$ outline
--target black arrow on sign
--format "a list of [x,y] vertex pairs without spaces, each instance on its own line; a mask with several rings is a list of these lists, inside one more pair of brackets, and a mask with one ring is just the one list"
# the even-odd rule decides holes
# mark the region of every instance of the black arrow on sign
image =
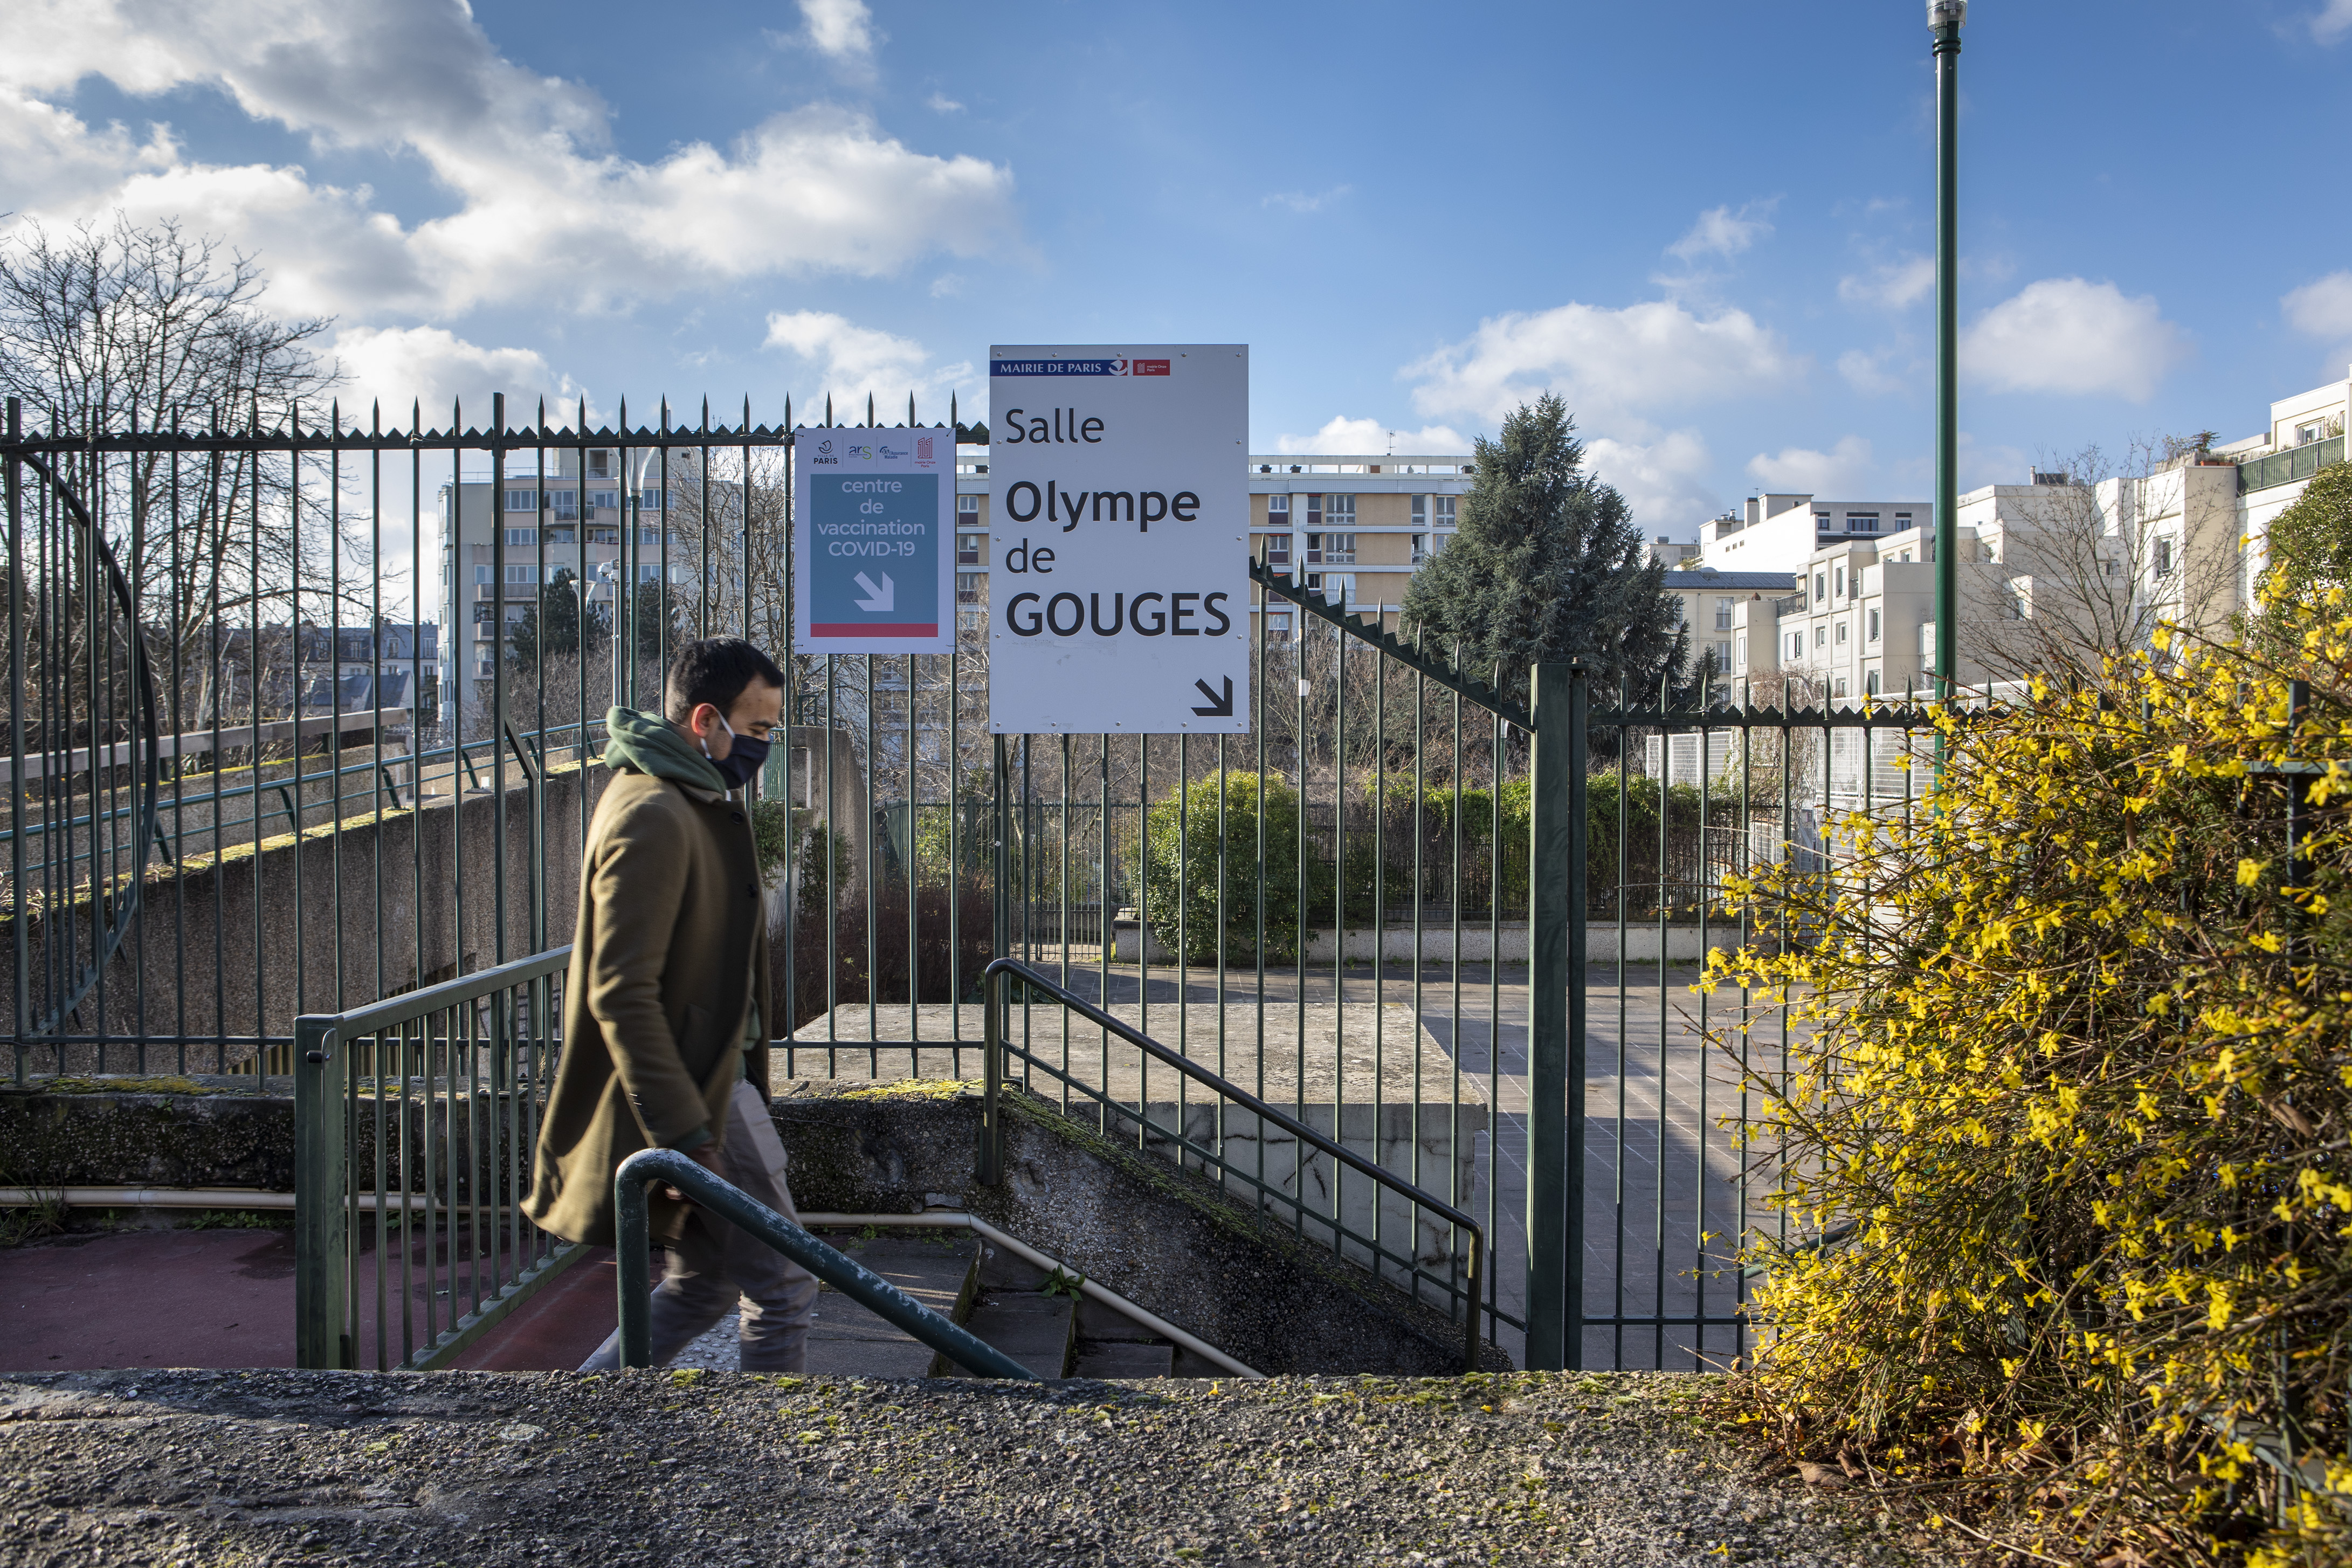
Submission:
[[1222,695],[1203,680],[1195,680],[1196,688],[1208,699],[1209,706],[1194,707],[1192,711],[1198,716],[1232,716],[1234,710],[1233,681],[1229,675],[1223,680],[1223,688]]

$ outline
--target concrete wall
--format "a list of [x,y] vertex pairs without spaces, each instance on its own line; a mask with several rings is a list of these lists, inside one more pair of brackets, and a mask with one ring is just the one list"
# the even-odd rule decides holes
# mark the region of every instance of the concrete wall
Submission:
[[[530,915],[532,793],[517,779],[500,800],[485,790],[414,809],[345,818],[340,831],[314,827],[176,867],[152,863],[134,929],[62,1032],[131,1041],[98,1047],[29,1045],[28,1071],[206,1070],[217,1065],[214,1037],[289,1036],[299,1013],[336,1010],[493,964],[499,950],[497,823],[505,820],[505,956],[515,959],[534,951]],[[549,946],[571,940],[584,824],[610,774],[601,766],[563,765],[551,772],[543,790],[545,929]],[[86,902],[60,915],[26,922],[31,1018],[16,1024],[21,1033],[51,1007],[53,945],[72,941],[88,953],[91,909]],[[14,997],[17,970],[13,921],[0,915],[0,997]],[[250,1060],[252,1046],[231,1043],[226,1061]],[[162,1040],[141,1057],[134,1041],[141,1034]],[[184,1060],[173,1040],[190,1040]]]
[[911,1082],[880,1087],[804,1083],[776,1102],[773,1114],[790,1157],[794,1199],[804,1211],[913,1212],[941,1204],[966,1208],[1264,1372],[1440,1375],[1460,1370],[1460,1328],[1331,1253],[1171,1162],[1112,1142],[1024,1092],[1007,1094],[1007,1179],[995,1188],[973,1182],[980,1122],[978,1098],[954,1083]]

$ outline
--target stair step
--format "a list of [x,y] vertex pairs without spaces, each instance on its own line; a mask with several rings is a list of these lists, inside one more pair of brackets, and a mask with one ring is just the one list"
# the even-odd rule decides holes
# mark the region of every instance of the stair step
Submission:
[[1080,1341],[1076,1357],[1073,1376],[1112,1380],[1156,1378],[1173,1375],[1174,1347],[1165,1343],[1147,1343],[1129,1341]]
[[[1066,1375],[1075,1333],[1075,1303],[1066,1296],[1028,1292],[985,1291],[964,1324],[977,1337],[1020,1363],[1041,1378],[1055,1379]],[[942,1356],[933,1364],[932,1376],[971,1375]]]
[[[935,1354],[931,1348],[829,1286],[822,1286],[808,1340],[806,1371],[820,1375],[918,1378],[929,1375]],[[889,1235],[866,1240],[852,1233],[829,1232],[824,1239],[923,1304],[944,1316],[954,1317],[968,1294],[980,1249],[969,1234],[950,1232],[943,1239]],[[730,1312],[719,1324],[688,1346],[670,1365],[730,1371],[737,1367],[738,1313]]]

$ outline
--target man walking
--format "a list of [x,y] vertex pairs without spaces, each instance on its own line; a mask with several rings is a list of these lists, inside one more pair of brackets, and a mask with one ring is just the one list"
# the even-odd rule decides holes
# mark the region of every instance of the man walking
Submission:
[[[611,708],[604,763],[614,772],[597,807],[584,846],[576,935],[566,982],[564,1043],[541,1131],[527,1214],[540,1227],[576,1242],[614,1245],[613,1176],[623,1159],[646,1147],[676,1148],[783,1215],[795,1218],[781,1143],[767,1112],[769,992],[765,915],[748,793],[782,716],[783,675],[768,656],[743,639],[709,639],[681,648],[667,674],[662,716]],[[651,1232],[668,1246],[665,1277],[653,1294],[649,1338],[655,1364],[666,1364],[741,1300],[739,1352],[742,1371],[802,1372],[818,1284],[807,1272],[722,1219],[691,1207],[666,1186],[651,1194]],[[617,1332],[581,1370],[618,1366]]]

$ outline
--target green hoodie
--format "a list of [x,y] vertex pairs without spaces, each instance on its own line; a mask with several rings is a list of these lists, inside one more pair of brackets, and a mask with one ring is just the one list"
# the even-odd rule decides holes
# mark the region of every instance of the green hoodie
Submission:
[[629,769],[720,794],[729,793],[730,786],[710,760],[661,716],[614,706],[607,713],[608,743],[603,758],[607,768]]

